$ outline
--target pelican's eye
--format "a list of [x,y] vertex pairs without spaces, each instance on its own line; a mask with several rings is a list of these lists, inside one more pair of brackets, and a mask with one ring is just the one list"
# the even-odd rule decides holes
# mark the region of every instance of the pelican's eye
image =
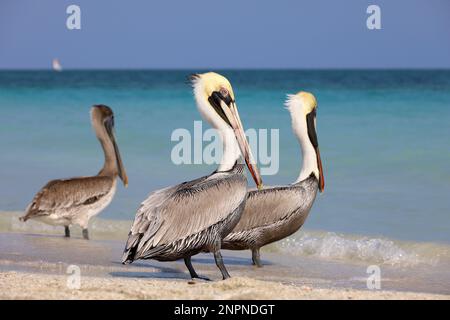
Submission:
[[104,121],[103,121],[105,125],[105,126],[110,127],[114,127],[114,115],[110,115],[110,116],[105,117]]
[[230,107],[230,105],[233,101],[234,102],[227,88],[221,87],[219,90],[218,95],[220,96],[221,100],[225,102],[226,105]]
[[221,89],[220,87],[220,91],[219,91],[223,98],[226,98],[229,94],[228,90],[227,89],[222,87]]

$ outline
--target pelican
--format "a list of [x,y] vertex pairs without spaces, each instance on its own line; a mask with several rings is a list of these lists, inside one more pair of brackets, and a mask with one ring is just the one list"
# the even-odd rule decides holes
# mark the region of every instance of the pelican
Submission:
[[120,178],[127,187],[128,180],[115,139],[114,126],[114,115],[112,109],[105,105],[94,105],[91,110],[91,121],[97,137],[104,151],[104,166],[96,176],[86,177],[78,177],[69,179],[53,180],[47,183],[35,196],[27,208],[24,216],[20,218],[23,222],[29,219],[35,219],[51,225],[60,225],[65,227],[65,236],[70,238],[70,231],[69,226],[75,224],[82,228],[83,238],[89,239],[88,228],[88,221],[107,207],[113,198],[116,190],[116,177]]
[[198,109],[204,119],[217,129],[222,139],[223,147],[222,159],[217,170],[207,176],[155,191],[143,202],[138,210],[125,247],[122,262],[126,264],[138,259],[154,259],[160,261],[173,261],[183,258],[191,277],[208,280],[206,277],[200,277],[192,266],[191,256],[203,252],[212,252],[217,266],[225,279],[231,277],[224,265],[220,250],[222,240],[238,222],[244,208],[247,192],[247,181],[241,159],[241,152],[252,176],[259,188],[262,184],[261,177],[255,164],[241,123],[231,85],[226,78],[216,73],[211,72],[191,76],[194,95]]
[[303,157],[301,170],[297,180],[292,184],[285,186],[266,187],[261,190],[253,190],[249,191],[246,205],[240,221],[233,230],[223,241],[222,249],[238,250],[251,249],[253,265],[261,267],[260,252],[261,247],[289,236],[300,229],[308,215],[315,199],[318,190],[324,191],[324,179],[316,131],[316,113],[317,103],[315,98],[311,93],[300,92],[295,95],[288,95],[286,106],[291,116],[293,130],[300,143]]

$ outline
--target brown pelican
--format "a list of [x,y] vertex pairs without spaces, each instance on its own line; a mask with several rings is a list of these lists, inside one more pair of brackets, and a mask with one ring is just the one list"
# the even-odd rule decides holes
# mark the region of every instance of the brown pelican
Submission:
[[250,150],[238,112],[232,88],[228,80],[219,74],[210,72],[191,76],[195,99],[200,113],[221,135],[223,146],[223,155],[218,169],[210,175],[153,192],[141,205],[136,214],[122,258],[123,263],[130,263],[138,259],[154,259],[160,261],[173,261],[183,258],[192,278],[208,279],[198,276],[191,263],[191,256],[203,252],[212,252],[217,266],[225,279],[230,277],[224,265],[220,251],[222,239],[230,232],[240,219],[245,203],[247,192],[247,180],[244,174],[244,166],[241,162],[241,152],[257,185],[261,186],[262,182],[257,168],[254,164]]
[[50,181],[37,193],[27,208],[24,216],[19,219],[23,221],[34,219],[53,225],[65,226],[65,236],[70,238],[70,231],[69,226],[73,224],[79,225],[82,229],[83,238],[88,239],[88,223],[91,218],[101,212],[111,202],[116,190],[116,178],[120,177],[126,187],[128,184],[128,180],[115,139],[114,128],[114,112],[106,105],[94,105],[91,110],[92,125],[103,149],[105,158],[104,166],[96,176],[56,180]]
[[240,221],[233,230],[223,241],[222,249],[238,250],[251,249],[253,265],[262,266],[260,260],[260,247],[282,239],[296,232],[303,224],[308,215],[316,196],[318,188],[322,193],[324,189],[324,179],[316,132],[316,111],[317,103],[315,98],[312,94],[305,92],[300,92],[295,95],[289,95],[285,105],[291,114],[293,130],[300,143],[303,157],[302,166],[298,179],[292,184],[287,186],[268,187],[261,190],[249,190],[246,206]]

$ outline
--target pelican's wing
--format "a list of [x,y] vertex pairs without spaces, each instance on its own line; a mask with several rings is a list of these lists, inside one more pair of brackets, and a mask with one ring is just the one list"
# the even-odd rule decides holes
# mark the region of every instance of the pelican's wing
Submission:
[[93,177],[83,177],[61,180],[53,180],[46,184],[35,196],[27,208],[26,213],[22,220],[26,220],[33,217],[46,215],[59,210],[63,210],[68,208],[95,203],[109,192],[115,179],[110,177],[98,176]]
[[195,234],[227,218],[245,199],[247,182],[244,176],[240,174],[221,174],[217,173],[208,177],[204,177],[196,180],[153,192],[142,204],[137,213],[129,235],[123,258],[124,262],[144,256],[146,251],[161,245],[169,244]]
[[287,186],[285,187],[274,187],[261,190],[250,190],[248,194],[246,205],[243,213],[239,222],[233,230],[232,233],[236,233],[253,229],[257,227],[261,227],[282,221],[287,218],[297,210],[302,208],[306,202],[307,194],[305,188],[299,187],[293,187]]

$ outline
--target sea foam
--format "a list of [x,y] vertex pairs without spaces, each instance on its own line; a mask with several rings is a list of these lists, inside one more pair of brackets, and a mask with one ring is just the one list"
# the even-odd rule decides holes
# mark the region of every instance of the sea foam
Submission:
[[447,259],[449,255],[448,246],[429,243],[411,243],[382,238],[374,238],[363,236],[359,236],[339,234],[332,232],[321,232],[303,231],[299,233],[274,244],[272,247],[275,251],[297,255],[302,255],[329,259],[362,262],[400,266],[411,266],[419,264],[425,264],[436,265],[444,255]]

